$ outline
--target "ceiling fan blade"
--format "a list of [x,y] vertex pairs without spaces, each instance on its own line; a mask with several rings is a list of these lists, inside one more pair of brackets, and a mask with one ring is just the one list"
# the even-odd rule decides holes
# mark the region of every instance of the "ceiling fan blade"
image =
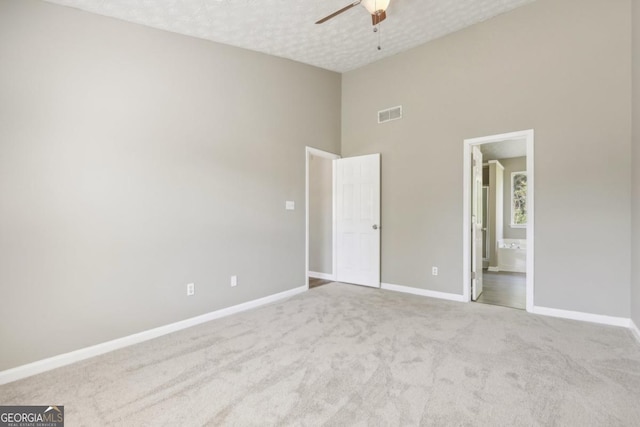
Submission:
[[316,22],[315,24],[321,24],[348,10],[360,4],[362,0],[357,0],[351,4],[327,16]]

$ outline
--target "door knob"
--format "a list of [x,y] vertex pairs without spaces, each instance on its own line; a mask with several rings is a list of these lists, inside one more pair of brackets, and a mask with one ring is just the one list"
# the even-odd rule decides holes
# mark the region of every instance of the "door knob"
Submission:
[[375,224],[371,227],[375,230],[377,230],[379,228],[377,224]]

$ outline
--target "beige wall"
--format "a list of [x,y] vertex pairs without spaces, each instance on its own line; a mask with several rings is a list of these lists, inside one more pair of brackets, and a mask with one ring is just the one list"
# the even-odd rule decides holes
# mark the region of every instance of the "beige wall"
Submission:
[[[304,285],[305,221],[304,217],[305,145],[338,153],[340,136],[340,75],[290,61],[144,27],[41,2],[0,0],[0,282],[2,289],[0,370],[120,337]],[[186,283],[196,283],[196,296],[186,297]],[[285,211],[285,200],[296,201],[296,211]],[[229,288],[230,275],[238,275],[238,287]]]
[[[462,294],[462,159],[464,139],[535,128],[535,239],[535,304],[539,306],[622,317],[629,317],[630,271],[630,92],[631,84],[629,0],[540,0],[449,36],[343,75],[342,154],[346,156],[382,152],[382,278],[384,282],[458,294]],[[403,105],[404,119],[377,126],[376,111],[394,105]],[[440,266],[440,276],[430,276],[430,266]]]
[[633,242],[632,265],[633,269],[631,302],[632,316],[636,326],[640,328],[640,0],[634,0],[632,17],[633,25],[633,97],[633,185],[632,193],[633,201],[633,229],[632,234]]
[[333,179],[332,159],[311,155],[309,165],[309,271],[318,273],[333,274],[333,191],[332,187]]
[[514,172],[526,171],[526,157],[518,157],[520,158],[501,159],[500,162],[504,167],[504,176],[503,197],[503,222],[504,238],[511,239],[526,239],[526,228],[515,228],[511,227],[511,217],[512,213],[511,202],[512,202],[511,195],[511,174]]

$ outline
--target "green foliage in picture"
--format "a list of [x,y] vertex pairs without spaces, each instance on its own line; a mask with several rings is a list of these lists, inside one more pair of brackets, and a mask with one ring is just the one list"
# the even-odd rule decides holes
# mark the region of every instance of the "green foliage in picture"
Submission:
[[513,194],[513,225],[527,225],[527,212],[526,208],[527,192],[527,177],[526,173],[518,173],[513,175],[513,188],[512,186]]

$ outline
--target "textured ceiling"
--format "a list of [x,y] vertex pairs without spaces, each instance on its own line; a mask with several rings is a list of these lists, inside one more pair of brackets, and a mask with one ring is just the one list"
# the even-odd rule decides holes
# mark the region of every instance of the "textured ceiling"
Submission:
[[[353,0],[45,0],[51,2],[156,28],[210,40],[290,59],[338,72],[348,71],[398,53],[529,3],[534,0],[392,0],[387,12],[387,19],[382,23],[379,35],[374,33],[370,16],[364,7],[358,6],[321,25],[313,24],[319,19],[349,4]],[[379,36],[382,50],[377,50]]]
[[501,141],[493,143],[483,144],[480,147],[481,151],[483,154],[483,161],[506,159],[526,156],[526,140],[522,139],[517,140],[511,140]]

